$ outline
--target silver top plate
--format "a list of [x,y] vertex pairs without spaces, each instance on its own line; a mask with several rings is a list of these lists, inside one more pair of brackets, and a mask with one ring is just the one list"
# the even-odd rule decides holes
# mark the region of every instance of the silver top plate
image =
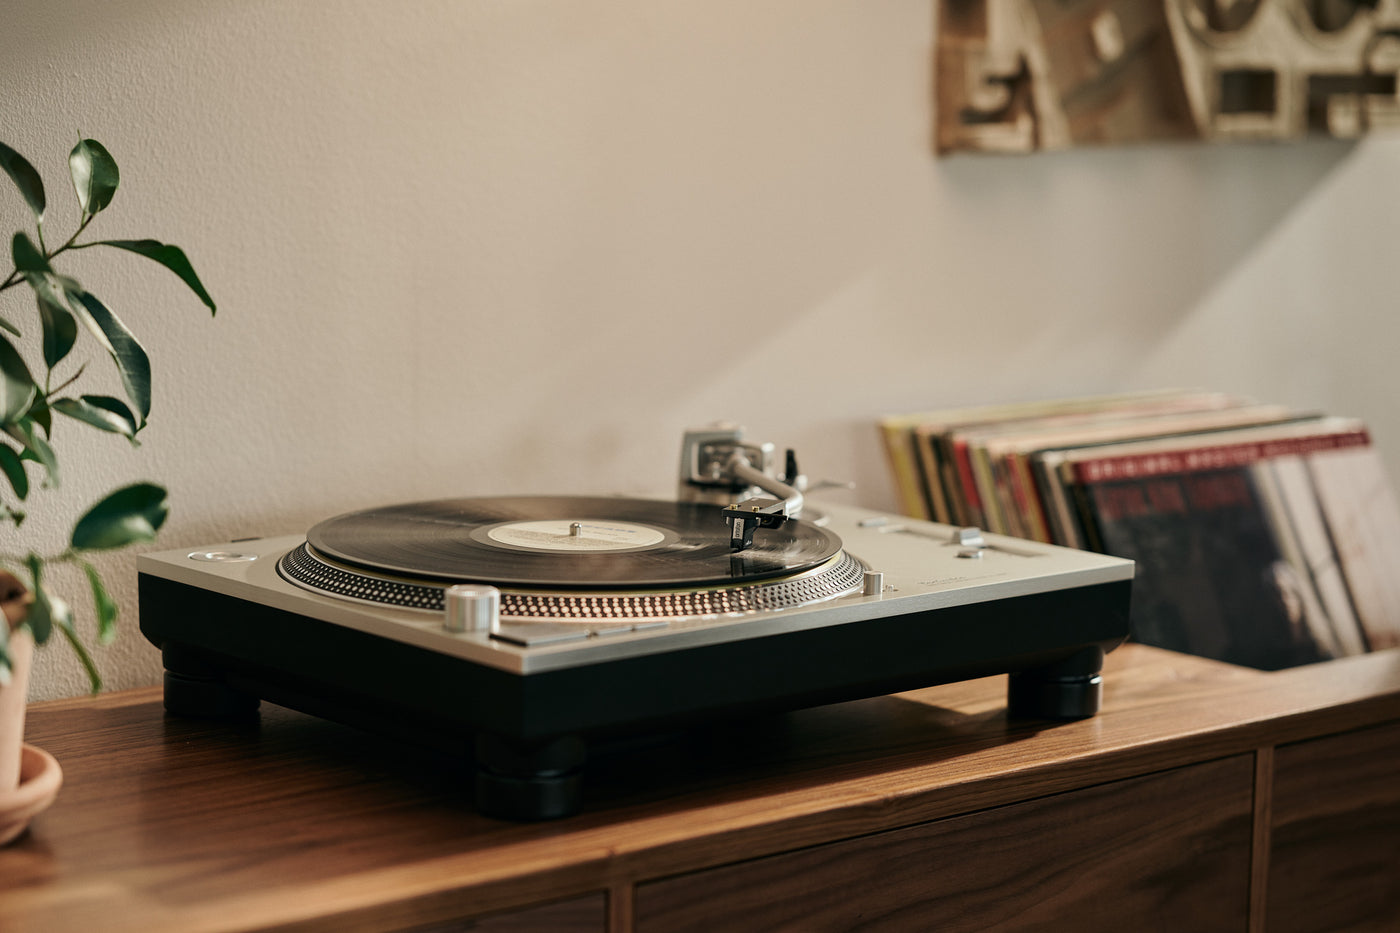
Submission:
[[[853,624],[889,616],[1132,579],[1134,568],[1132,561],[986,533],[978,559],[966,559],[952,527],[848,507],[823,505],[831,529],[843,541],[843,550],[856,564],[883,573],[884,588],[866,596],[858,584],[849,592],[792,606],[752,604],[725,613],[722,606],[702,605],[692,614],[630,620],[609,616],[581,623],[585,636],[565,639],[523,639],[524,644],[493,637],[487,632],[448,632],[440,608],[409,608],[311,591],[286,580],[277,570],[277,563],[306,542],[301,535],[189,547],[142,555],[137,562],[140,572],[522,674],[840,624]],[[521,605],[549,598],[549,594],[526,594]],[[624,595],[616,592],[571,594],[575,596]],[[224,552],[240,559],[208,559]],[[536,624],[503,618],[512,626]],[[781,587],[794,580],[769,581]],[[668,599],[681,601],[675,590]]]

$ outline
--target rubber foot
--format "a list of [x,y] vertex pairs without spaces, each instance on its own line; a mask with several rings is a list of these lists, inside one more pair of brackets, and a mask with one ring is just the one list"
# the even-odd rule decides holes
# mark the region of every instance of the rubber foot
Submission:
[[1102,699],[1102,678],[1099,674],[1049,678],[1027,672],[1010,674],[1008,689],[1008,714],[1017,718],[1069,720],[1091,718],[1099,712]]
[[259,706],[259,698],[234,689],[221,680],[211,678],[193,677],[166,671],[164,677],[164,707],[169,713],[184,717],[228,720],[249,718],[257,714]]
[[578,774],[553,775],[541,777],[525,777],[502,775],[486,770],[479,770],[476,777],[475,801],[478,812],[491,817],[515,821],[538,821],[562,818],[579,812],[582,799],[582,776]]

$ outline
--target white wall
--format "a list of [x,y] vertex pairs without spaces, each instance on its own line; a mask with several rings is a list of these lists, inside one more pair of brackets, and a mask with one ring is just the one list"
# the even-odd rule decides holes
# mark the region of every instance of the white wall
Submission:
[[[1394,272],[1400,257],[1400,139],[1225,147],[1156,146],[1015,158],[935,158],[931,152],[933,0],[461,0],[457,2],[101,0],[7,0],[0,30],[0,137],[38,164],[51,190],[50,232],[71,224],[64,156],[81,134],[103,140],[123,168],[123,185],[98,235],[159,238],[184,246],[221,307],[214,321],[176,279],[135,256],[79,254],[71,268],[140,334],[156,364],[153,424],[135,453],[118,440],[64,431],[65,497],[3,536],[3,552],[59,541],[79,502],[121,482],[150,477],[170,486],[175,510],[158,546],[203,545],[245,535],[296,532],[347,509],[428,497],[526,492],[668,492],[682,429],[718,418],[741,420],[753,435],[797,447],[810,474],[856,480],[855,501],[881,508],[895,504],[872,424],[881,412],[1165,385],[1203,385],[1368,418],[1395,471],[1400,459]],[[159,657],[137,632],[133,554],[102,561],[125,610],[123,637],[98,656],[111,688],[159,682]],[[32,695],[43,699],[86,690],[78,665],[63,648],[42,653]],[[20,199],[0,191],[4,236],[28,217]],[[14,289],[0,298],[0,313],[33,314]]]

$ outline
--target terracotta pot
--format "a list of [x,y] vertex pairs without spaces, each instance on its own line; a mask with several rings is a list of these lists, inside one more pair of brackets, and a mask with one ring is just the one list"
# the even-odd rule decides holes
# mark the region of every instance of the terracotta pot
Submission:
[[12,669],[10,683],[0,688],[0,846],[21,835],[33,816],[49,805],[56,795],[62,778],[61,770],[52,756],[23,742],[28,683],[35,643],[27,629],[16,630],[12,627],[25,619],[29,601],[27,593],[17,579],[0,570],[0,624],[11,626],[9,649]]
[[32,663],[33,641],[27,629],[11,633],[9,644],[12,663],[11,679],[9,684],[0,688],[0,799],[14,792],[18,786],[20,777],[28,678]]

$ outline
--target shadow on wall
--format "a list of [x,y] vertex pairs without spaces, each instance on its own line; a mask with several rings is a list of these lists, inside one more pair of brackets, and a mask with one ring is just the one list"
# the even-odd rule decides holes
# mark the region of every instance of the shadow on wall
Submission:
[[1005,335],[1005,348],[1013,358],[1020,349],[1031,372],[1056,359],[1101,367],[1100,381],[1130,379],[1132,359],[1112,350],[1155,344],[1167,334],[1282,225],[1349,156],[1354,144],[1319,139],[1290,144],[1162,144],[1018,156],[956,155],[939,160],[936,175],[942,234],[939,263],[962,304],[1015,322],[1016,332],[988,332],[989,341]]

